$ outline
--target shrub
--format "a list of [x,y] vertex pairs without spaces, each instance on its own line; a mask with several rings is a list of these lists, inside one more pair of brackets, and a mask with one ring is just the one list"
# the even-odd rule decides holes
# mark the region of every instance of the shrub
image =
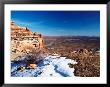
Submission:
[[36,49],[38,50],[33,49],[30,53],[26,55],[26,60],[28,64],[32,64],[37,63],[44,58],[43,50]]

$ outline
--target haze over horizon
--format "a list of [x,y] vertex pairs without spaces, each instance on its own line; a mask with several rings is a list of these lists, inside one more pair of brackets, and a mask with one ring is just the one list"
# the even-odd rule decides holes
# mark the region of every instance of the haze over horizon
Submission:
[[40,33],[45,36],[100,36],[100,11],[12,11],[11,14],[11,18],[17,25],[25,27],[28,27],[31,31]]

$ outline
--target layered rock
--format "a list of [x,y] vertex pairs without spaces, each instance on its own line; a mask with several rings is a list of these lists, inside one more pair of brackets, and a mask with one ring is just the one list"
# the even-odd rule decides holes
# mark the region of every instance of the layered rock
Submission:
[[12,60],[18,57],[18,56],[22,56],[30,53],[30,50],[31,52],[34,48],[34,50],[38,49],[42,49],[44,46],[44,44],[43,39],[41,34],[34,32],[30,31],[27,27],[22,27],[18,26],[13,22],[11,22],[11,58]]

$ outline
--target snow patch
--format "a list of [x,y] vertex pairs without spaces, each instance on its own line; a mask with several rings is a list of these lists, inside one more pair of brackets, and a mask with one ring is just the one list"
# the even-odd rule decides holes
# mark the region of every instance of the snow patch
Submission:
[[[70,59],[66,59],[66,57],[61,57],[57,55],[51,55],[47,57],[43,59],[43,60],[38,63],[35,69],[25,69],[22,73],[21,71],[17,71],[17,69],[20,65],[20,64],[17,64],[13,62],[11,65],[12,65],[11,72],[11,76],[16,77],[73,77],[74,75],[74,68],[70,68],[68,64],[70,63],[73,64],[77,64],[77,62],[75,61]],[[25,65],[26,64],[21,64],[21,65]]]

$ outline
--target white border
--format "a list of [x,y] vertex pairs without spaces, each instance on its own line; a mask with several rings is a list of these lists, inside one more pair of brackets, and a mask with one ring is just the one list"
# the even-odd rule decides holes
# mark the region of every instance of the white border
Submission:
[[[102,5],[96,4],[81,4],[83,5],[75,4],[53,4],[55,5],[49,4],[35,4],[37,5],[29,4],[5,4],[5,12],[4,10],[5,18],[5,36],[5,49],[4,47],[5,53],[4,57],[5,63],[5,84],[100,84],[106,84],[107,82],[107,60],[107,51],[106,53],[107,48],[106,43],[107,26],[106,19],[107,21],[106,14],[106,4],[100,4]],[[53,78],[49,77],[11,77],[10,74],[10,27],[11,15],[10,15],[12,10],[41,10],[70,10],[77,11],[81,10],[86,11],[96,11],[96,10],[100,11],[100,77],[63,77],[65,78],[58,77],[60,78],[52,77]]]

